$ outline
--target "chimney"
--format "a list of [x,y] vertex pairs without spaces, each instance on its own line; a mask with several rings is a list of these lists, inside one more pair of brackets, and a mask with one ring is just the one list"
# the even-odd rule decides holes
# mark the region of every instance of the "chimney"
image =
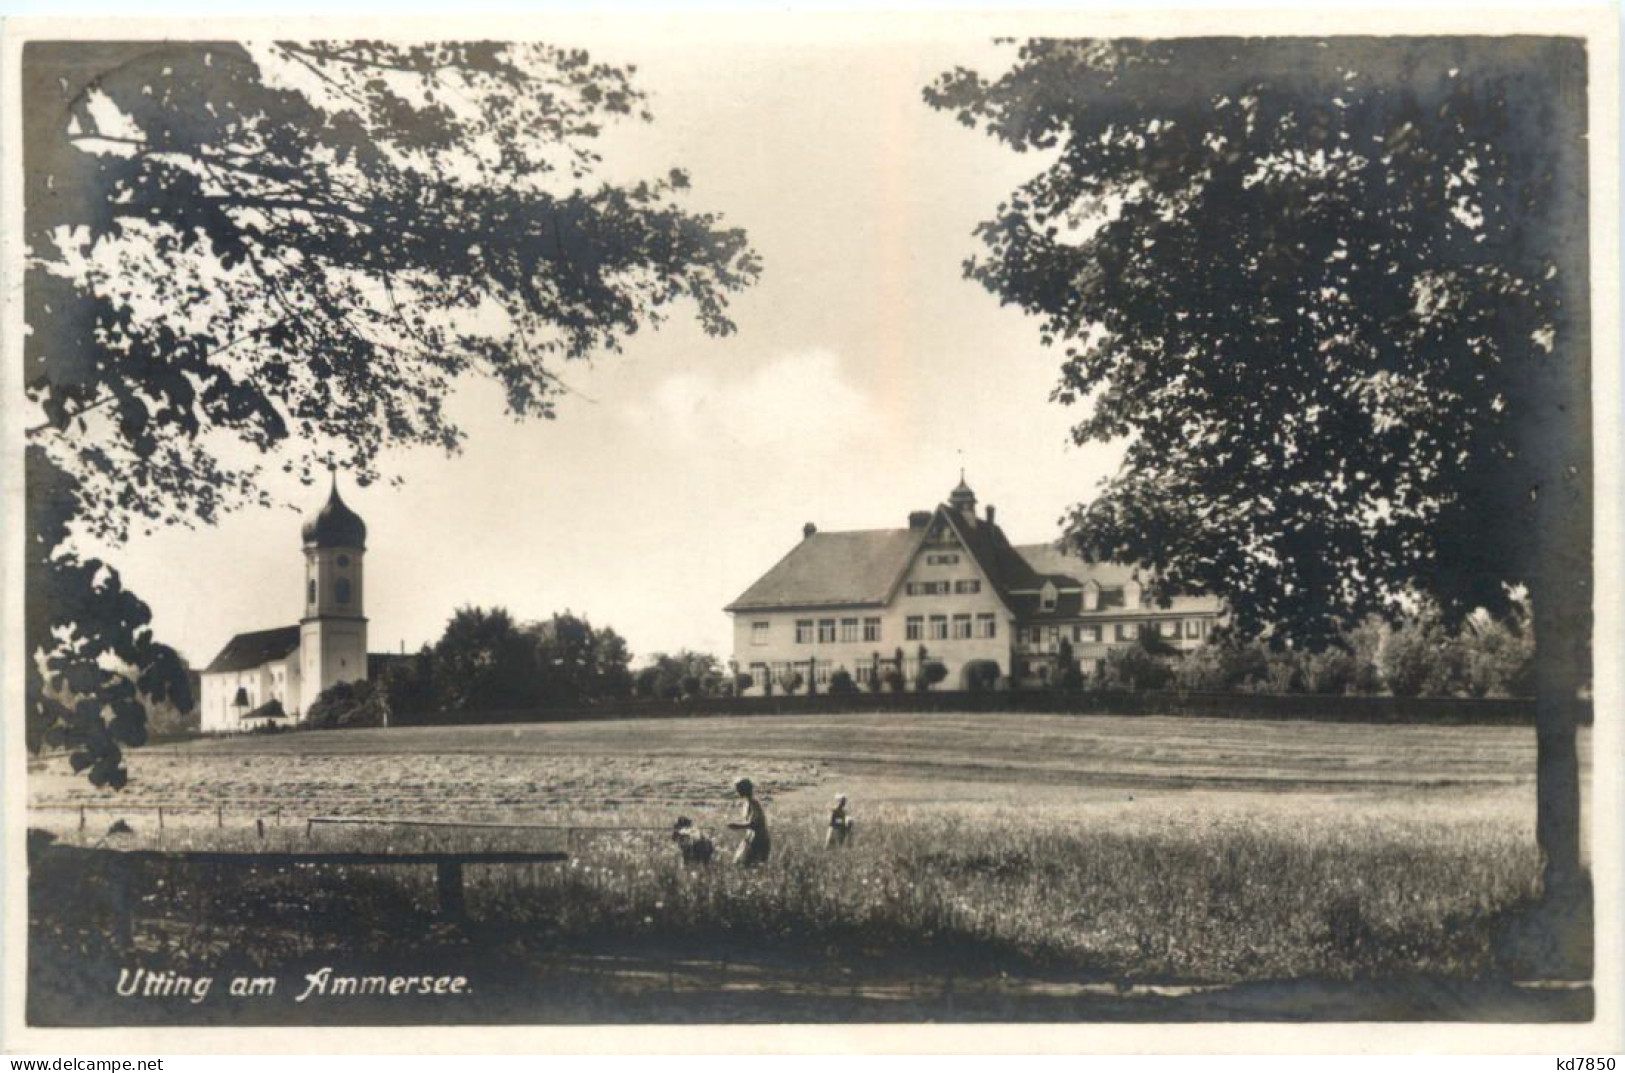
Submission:
[[803,533],[804,539],[809,538],[817,532],[817,525],[810,521],[803,526]]
[[995,507],[990,503],[986,508],[986,521],[991,527],[995,522]]
[[932,516],[932,512],[928,511],[913,511],[908,516],[909,529],[923,529],[927,527]]

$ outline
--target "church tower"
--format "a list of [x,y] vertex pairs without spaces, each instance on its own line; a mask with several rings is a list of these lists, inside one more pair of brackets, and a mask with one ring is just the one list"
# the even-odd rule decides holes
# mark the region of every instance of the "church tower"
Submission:
[[321,692],[339,682],[367,679],[367,620],[364,614],[363,558],[365,553],[366,525],[342,500],[337,490],[335,474],[327,502],[302,528],[305,574],[304,611],[300,624],[301,713],[307,713]]

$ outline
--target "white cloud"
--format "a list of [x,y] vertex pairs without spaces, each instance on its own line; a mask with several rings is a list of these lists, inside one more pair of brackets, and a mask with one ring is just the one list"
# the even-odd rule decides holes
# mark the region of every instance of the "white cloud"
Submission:
[[678,445],[701,443],[758,450],[795,446],[799,451],[842,444],[872,428],[874,408],[868,397],[845,377],[838,354],[822,348],[786,353],[740,378],[730,379],[711,373],[679,373],[666,378],[648,400],[628,407],[625,414],[631,423],[671,438]]

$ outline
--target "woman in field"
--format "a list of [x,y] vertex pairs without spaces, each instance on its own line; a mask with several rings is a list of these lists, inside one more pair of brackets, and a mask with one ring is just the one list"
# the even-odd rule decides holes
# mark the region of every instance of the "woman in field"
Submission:
[[745,868],[767,862],[771,846],[764,812],[760,804],[753,796],[753,784],[749,778],[741,778],[735,783],[734,790],[743,802],[741,821],[729,823],[728,828],[746,832],[734,856],[734,863]]

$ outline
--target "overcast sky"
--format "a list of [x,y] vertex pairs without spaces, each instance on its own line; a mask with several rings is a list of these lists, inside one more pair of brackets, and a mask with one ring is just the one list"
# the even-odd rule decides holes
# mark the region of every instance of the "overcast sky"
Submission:
[[[468,384],[452,408],[470,435],[462,455],[409,452],[385,461],[405,487],[340,488],[369,526],[367,610],[373,651],[413,648],[436,638],[455,607],[502,605],[523,621],[568,608],[623,633],[638,656],[683,646],[730,654],[726,604],[790,549],[808,520],[827,530],[890,527],[945,498],[964,466],[970,483],[1017,543],[1054,539],[1059,516],[1117,464],[1115,449],[1070,446],[1067,428],[1081,415],[1048,401],[1060,360],[1038,344],[1036,324],[961,277],[961,261],[978,248],[971,229],[1043,162],[1016,154],[923,104],[920,88],[955,63],[996,69],[1013,55],[978,38],[958,42],[890,37],[857,42],[587,43],[601,60],[636,64],[656,121],[625,126],[606,140],[615,175],[658,175],[677,164],[691,172],[690,208],[719,211],[748,232],[766,267],[758,285],[734,303],[737,335],[713,340],[684,319],[636,337],[626,352],[565,370],[574,390],[552,422],[514,423],[488,385]],[[107,551],[128,584],[154,607],[156,633],[202,667],[235,632],[293,624],[301,612],[300,518],[325,498],[325,489],[275,485],[287,508],[238,512],[216,528],[168,531]]]

